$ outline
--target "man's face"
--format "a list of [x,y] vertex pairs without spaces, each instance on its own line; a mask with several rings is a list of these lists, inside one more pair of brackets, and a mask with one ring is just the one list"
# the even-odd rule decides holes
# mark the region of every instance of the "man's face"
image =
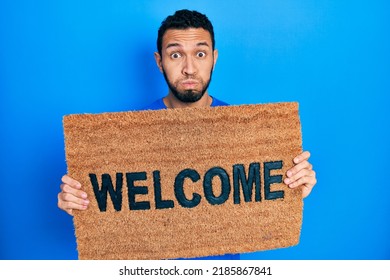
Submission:
[[159,53],[155,53],[155,59],[160,70],[163,74],[167,82],[169,88],[173,95],[179,100],[186,103],[199,101],[206,91],[211,80],[212,73],[218,54],[216,50],[212,51],[212,42],[209,32],[201,28],[192,28],[184,30],[170,29],[163,35],[161,57]]

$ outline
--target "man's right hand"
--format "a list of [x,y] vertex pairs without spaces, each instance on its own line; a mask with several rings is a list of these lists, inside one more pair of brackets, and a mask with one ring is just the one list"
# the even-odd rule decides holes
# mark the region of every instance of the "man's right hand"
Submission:
[[62,184],[60,185],[61,191],[58,195],[58,207],[63,210],[69,214],[73,216],[73,209],[82,210],[86,210],[89,203],[89,200],[87,199],[87,195],[84,191],[80,190],[82,185],[77,181],[65,174],[62,178]]

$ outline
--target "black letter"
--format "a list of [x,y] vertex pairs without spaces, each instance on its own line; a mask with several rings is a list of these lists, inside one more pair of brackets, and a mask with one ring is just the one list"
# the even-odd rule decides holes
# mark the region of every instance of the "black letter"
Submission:
[[284,191],[275,191],[271,192],[270,189],[270,185],[274,183],[281,183],[282,181],[282,175],[278,175],[270,176],[270,172],[271,170],[280,169],[284,166],[282,161],[276,161],[274,162],[265,162],[264,165],[264,179],[265,199],[268,200],[274,200],[280,198],[284,198]]
[[240,201],[240,184],[241,182],[245,202],[249,202],[252,201],[252,196],[253,184],[255,184],[255,201],[257,202],[261,201],[260,188],[261,188],[260,169],[260,163],[251,163],[249,167],[248,178],[246,178],[245,168],[243,164],[238,164],[233,166],[233,172],[234,194],[234,203],[239,205]]
[[160,171],[153,171],[154,187],[155,197],[155,201],[156,209],[173,208],[174,206],[174,202],[171,200],[162,200],[161,187]]
[[106,212],[107,196],[107,191],[109,192],[115,211],[121,211],[122,201],[122,196],[123,174],[121,173],[116,173],[116,190],[114,190],[111,178],[109,174],[102,174],[102,186],[100,191],[97,179],[96,174],[89,174],[90,180],[92,184],[95,196],[98,203],[99,210],[102,212]]
[[128,192],[129,206],[130,210],[146,210],[150,209],[150,204],[148,201],[138,202],[135,201],[135,195],[138,194],[148,194],[148,190],[146,186],[137,186],[139,187],[134,186],[134,181],[142,180],[146,180],[147,176],[146,177],[146,172],[137,172],[135,173],[126,173]]
[[[223,168],[219,167],[214,167],[207,171],[205,175],[204,181],[203,183],[205,196],[209,203],[213,205],[218,205],[223,203],[228,199],[230,192],[230,185],[229,178],[227,173]],[[221,180],[221,195],[218,197],[215,196],[213,192],[212,185],[212,181],[214,176],[218,176]]]
[[186,169],[184,170],[183,170],[176,176],[174,185],[175,195],[179,203],[182,207],[191,208],[195,207],[196,206],[200,203],[201,197],[199,194],[195,193],[194,192],[193,196],[192,200],[188,200],[185,196],[183,188],[185,178],[187,177],[189,178],[194,182],[199,181],[200,177],[199,173],[195,170],[191,169]]

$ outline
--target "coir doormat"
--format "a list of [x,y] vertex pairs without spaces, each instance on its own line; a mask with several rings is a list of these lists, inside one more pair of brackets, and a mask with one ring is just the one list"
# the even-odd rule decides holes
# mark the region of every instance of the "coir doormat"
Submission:
[[193,109],[172,109],[153,111],[68,115],[63,118],[68,175],[80,181],[91,202],[87,210],[74,212],[74,221],[79,259],[159,259],[182,258],[257,251],[292,246],[299,242],[303,205],[300,189],[289,189],[282,181],[287,170],[293,166],[293,158],[302,152],[301,130],[297,102],[259,105],[248,105]]

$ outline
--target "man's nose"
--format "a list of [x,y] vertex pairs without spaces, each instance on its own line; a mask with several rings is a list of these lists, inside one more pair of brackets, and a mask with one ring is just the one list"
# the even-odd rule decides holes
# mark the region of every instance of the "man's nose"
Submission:
[[197,69],[194,61],[192,57],[189,56],[188,55],[184,61],[184,63],[182,71],[184,75],[192,75],[196,74]]

